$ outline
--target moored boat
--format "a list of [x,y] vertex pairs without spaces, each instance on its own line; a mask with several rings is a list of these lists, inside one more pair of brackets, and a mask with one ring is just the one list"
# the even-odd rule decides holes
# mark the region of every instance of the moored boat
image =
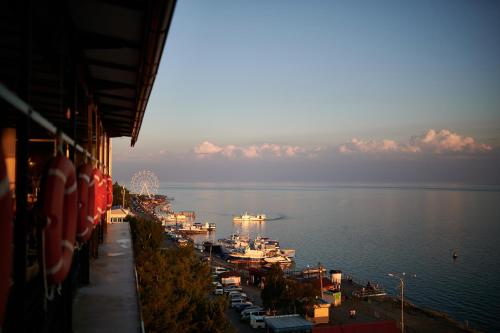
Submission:
[[263,258],[264,262],[269,263],[291,263],[292,261],[289,257],[278,255],[276,256]]

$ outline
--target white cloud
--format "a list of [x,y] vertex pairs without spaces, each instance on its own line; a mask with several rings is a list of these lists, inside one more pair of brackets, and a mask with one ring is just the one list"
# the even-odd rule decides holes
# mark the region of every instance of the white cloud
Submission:
[[213,144],[207,141],[204,141],[204,142],[200,144],[194,148],[194,153],[199,156],[203,157],[204,156],[220,153],[223,149],[223,148]]
[[204,141],[193,149],[194,154],[198,157],[202,158],[210,156],[223,156],[229,158],[244,158],[248,159],[269,158],[291,158],[300,156],[311,157],[309,158],[315,157],[321,148],[317,147],[312,149],[308,149],[303,147],[288,145],[281,145],[270,143],[266,143],[258,145],[255,144],[246,146],[238,146],[234,145],[218,146],[208,141]]
[[338,151],[343,154],[356,153],[388,153],[392,152],[407,153],[434,153],[438,154],[447,153],[469,153],[486,152],[492,150],[492,146],[481,143],[476,143],[472,137],[463,137],[446,129],[438,130],[430,129],[422,135],[412,137],[408,143],[400,143],[393,140],[383,139],[385,140],[359,140],[355,138],[350,141],[339,146]]

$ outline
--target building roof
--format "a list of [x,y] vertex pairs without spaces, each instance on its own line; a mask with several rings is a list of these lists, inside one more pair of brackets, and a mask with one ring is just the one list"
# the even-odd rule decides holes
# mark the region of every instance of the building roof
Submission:
[[295,332],[293,331],[312,329],[314,324],[299,315],[295,314],[296,315],[288,315],[269,317],[263,317],[267,327],[272,329],[275,332]]
[[111,215],[119,215],[121,216],[125,215],[125,216],[129,214],[129,212],[128,210],[121,207],[113,207],[110,212]]

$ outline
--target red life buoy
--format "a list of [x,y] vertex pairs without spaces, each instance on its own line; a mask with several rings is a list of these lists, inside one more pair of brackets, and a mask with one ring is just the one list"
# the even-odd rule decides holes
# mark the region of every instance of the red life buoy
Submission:
[[102,205],[101,206],[102,214],[105,214],[107,209],[107,189],[108,185],[107,180],[107,175],[103,175],[101,181],[101,201]]
[[101,171],[97,168],[96,167],[93,171],[94,187],[95,201],[93,217],[94,219],[94,225],[95,225],[99,224],[100,220],[100,218],[103,212],[102,193],[102,186],[103,184]]
[[12,262],[12,200],[9,181],[5,164],[5,158],[0,146],[0,331],[4,320],[4,314],[10,287],[10,278]]
[[93,171],[91,165],[85,164],[78,168],[78,216],[77,239],[81,242],[85,242],[90,238],[93,226],[94,206],[94,200],[95,196],[94,189],[94,184]]
[[75,169],[72,162],[62,155],[58,155],[50,161],[42,194],[43,201],[42,212],[47,217],[47,225],[44,230],[45,238],[45,248],[46,274],[49,281],[53,283],[60,283],[65,279],[70,269],[72,260],[75,241],[77,225],[77,182]]
[[110,210],[112,206],[113,200],[113,182],[111,176],[108,175],[107,178],[107,209]]

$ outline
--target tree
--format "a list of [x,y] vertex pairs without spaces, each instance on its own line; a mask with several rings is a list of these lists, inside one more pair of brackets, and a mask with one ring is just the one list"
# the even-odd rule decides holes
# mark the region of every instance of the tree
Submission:
[[123,194],[122,192],[124,189],[125,193],[125,199],[124,206],[125,208],[129,207],[130,199],[130,193],[128,189],[118,184],[116,181],[113,185],[113,206],[122,206],[123,202]]
[[141,306],[144,323],[147,332],[180,332],[184,333],[197,332],[227,332],[230,327],[228,322],[224,315],[227,304],[225,299],[221,297],[213,300],[208,297],[208,293],[212,290],[210,267],[195,255],[193,247],[189,247],[165,249],[163,229],[159,223],[150,220],[128,217],[131,227],[134,250],[138,275]]
[[283,272],[281,268],[278,264],[273,264],[270,269],[265,276],[265,284],[264,288],[261,293],[261,297],[265,308],[273,310],[273,311],[281,309],[286,303],[287,297],[286,280]]

